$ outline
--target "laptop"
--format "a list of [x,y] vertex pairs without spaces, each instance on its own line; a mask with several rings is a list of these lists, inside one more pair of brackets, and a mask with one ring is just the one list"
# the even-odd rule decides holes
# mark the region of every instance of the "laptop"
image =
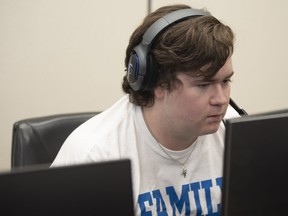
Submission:
[[11,215],[16,216],[20,215],[39,216],[61,216],[86,216],[90,215],[109,216],[121,215],[134,216],[134,210],[130,159],[117,160],[96,163],[50,168],[33,168],[25,170],[5,173],[0,174],[0,215]]
[[224,154],[224,164],[222,188],[222,195],[221,216],[264,216],[287,215],[288,191],[288,109],[273,112],[231,119],[226,121],[225,147]]

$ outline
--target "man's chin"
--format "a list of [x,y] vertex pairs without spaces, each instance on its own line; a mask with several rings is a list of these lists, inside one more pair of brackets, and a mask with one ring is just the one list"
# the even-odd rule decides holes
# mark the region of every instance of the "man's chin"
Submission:
[[205,135],[212,134],[218,131],[218,130],[220,126],[220,121],[219,123],[215,123],[211,124],[204,129],[206,130],[204,130],[202,135]]

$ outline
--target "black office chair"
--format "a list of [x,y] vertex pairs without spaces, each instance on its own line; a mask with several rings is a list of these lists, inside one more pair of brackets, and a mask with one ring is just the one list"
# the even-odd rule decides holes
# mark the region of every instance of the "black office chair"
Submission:
[[44,167],[49,167],[53,161],[57,154],[60,148],[65,140],[72,131],[81,124],[90,118],[98,114],[99,112],[88,112],[86,113],[82,113],[62,114],[40,117],[26,119],[18,121],[13,124],[12,145],[11,169],[13,170],[21,168],[29,167],[33,165],[40,165]]

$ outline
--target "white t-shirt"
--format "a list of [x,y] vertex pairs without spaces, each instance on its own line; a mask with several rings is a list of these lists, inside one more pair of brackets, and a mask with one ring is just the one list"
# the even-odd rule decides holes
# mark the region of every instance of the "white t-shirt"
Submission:
[[[188,158],[186,165],[187,172],[186,177],[181,174],[183,170],[182,166],[170,158],[161,148],[149,131],[146,125],[143,117],[141,108],[129,102],[129,97],[126,95],[108,109],[90,119],[75,130],[67,139],[64,143],[52,165],[53,166],[60,166],[99,161],[129,158],[132,163],[132,176],[136,215],[160,215],[164,216],[177,215],[220,215],[220,208],[222,175],[225,125],[222,122],[219,129],[216,133],[199,137],[189,148],[182,151],[177,151],[166,150],[172,157],[182,163]],[[239,117],[239,114],[229,105],[225,118]]]

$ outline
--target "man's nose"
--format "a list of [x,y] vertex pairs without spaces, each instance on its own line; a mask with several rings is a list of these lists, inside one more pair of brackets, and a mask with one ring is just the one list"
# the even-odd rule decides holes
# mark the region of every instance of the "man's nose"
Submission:
[[224,105],[228,103],[230,96],[230,88],[224,87],[219,83],[215,83],[217,84],[214,84],[213,93],[213,95],[211,99],[211,104],[214,105]]

